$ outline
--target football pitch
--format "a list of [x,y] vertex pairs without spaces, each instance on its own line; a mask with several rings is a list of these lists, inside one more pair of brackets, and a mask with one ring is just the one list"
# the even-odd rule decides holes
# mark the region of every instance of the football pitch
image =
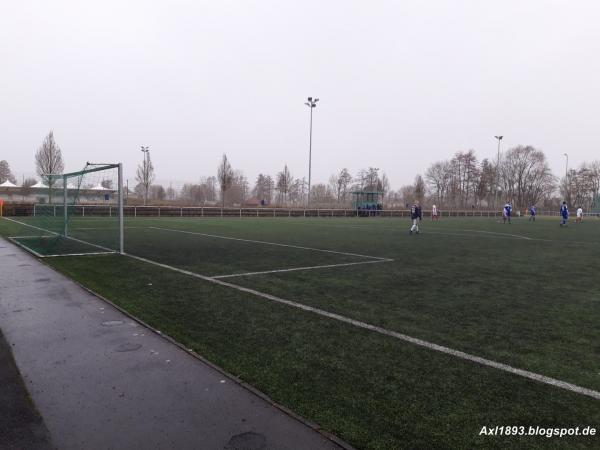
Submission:
[[[597,446],[599,437],[491,436],[480,433],[483,427],[600,428],[600,220],[593,218],[561,229],[558,218],[516,219],[510,225],[493,218],[453,218],[435,222],[423,220],[420,235],[409,235],[408,219],[356,218],[125,218],[125,250],[129,256],[110,254],[45,258],[45,262],[261,391],[274,400],[358,448],[591,448]],[[106,218],[72,218],[73,232],[80,242],[101,242],[115,236]],[[0,234],[6,237],[28,236],[34,218],[17,218],[20,223],[0,219]]]

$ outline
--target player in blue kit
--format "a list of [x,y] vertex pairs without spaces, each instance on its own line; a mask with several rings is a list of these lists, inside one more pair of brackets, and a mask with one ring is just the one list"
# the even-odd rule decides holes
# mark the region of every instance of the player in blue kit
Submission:
[[561,228],[563,226],[567,226],[567,224],[569,216],[568,205],[567,207],[566,201],[563,201],[562,206],[561,204],[560,212],[562,219],[560,224]]
[[504,224],[508,221],[509,224],[511,224],[512,208],[512,206],[509,201],[504,207],[503,210],[503,224]]
[[535,221],[536,219],[537,209],[535,205],[532,205],[530,208],[529,212],[530,214],[529,221]]

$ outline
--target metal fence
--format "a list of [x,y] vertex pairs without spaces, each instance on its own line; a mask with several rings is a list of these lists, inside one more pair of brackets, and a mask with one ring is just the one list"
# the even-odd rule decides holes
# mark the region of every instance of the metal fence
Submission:
[[[196,207],[158,206],[124,206],[124,217],[200,217],[213,218],[276,217],[310,217],[321,218],[344,217],[378,217],[382,218],[409,217],[411,212],[407,209],[381,210],[327,209],[317,208],[302,209],[296,208],[263,208]],[[69,207],[71,216],[84,217],[114,217],[118,215],[118,205],[76,205]],[[501,212],[488,210],[471,209],[467,210],[437,210],[440,218],[449,217],[501,217]],[[38,204],[4,204],[4,216],[36,216],[38,212]],[[538,215],[553,216],[559,216],[559,211],[543,211],[538,211]],[[63,214],[62,205],[53,206],[55,215]],[[43,207],[44,215],[48,215],[49,205],[40,205]],[[426,217],[431,217],[431,210],[424,210],[422,214]],[[598,213],[586,213],[585,216],[598,216]]]

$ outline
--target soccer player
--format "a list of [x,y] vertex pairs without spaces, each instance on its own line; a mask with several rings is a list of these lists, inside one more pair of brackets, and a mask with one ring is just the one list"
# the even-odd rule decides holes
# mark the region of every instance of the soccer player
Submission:
[[561,204],[560,212],[562,219],[560,226],[567,226],[567,222],[569,217],[569,213],[566,201],[563,201],[562,206]]
[[580,205],[576,212],[576,223],[581,223],[583,219],[583,210],[581,206]]
[[409,234],[414,234],[412,233],[416,231],[416,235],[420,233],[419,226],[419,221],[422,220],[422,210],[418,201],[415,201],[411,208],[411,213],[412,225],[410,229]]
[[508,221],[509,224],[511,224],[512,206],[509,201],[504,207],[503,210],[503,224],[504,224]]
[[431,215],[432,221],[435,220],[439,220],[438,213],[438,211],[436,206],[435,203],[432,207],[432,211]]
[[535,221],[536,219],[537,209],[535,205],[532,205],[530,208],[529,212],[530,214],[529,221]]

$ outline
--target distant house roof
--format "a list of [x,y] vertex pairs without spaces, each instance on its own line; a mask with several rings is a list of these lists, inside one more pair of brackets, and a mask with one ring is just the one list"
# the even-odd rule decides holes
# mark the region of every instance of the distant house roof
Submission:
[[0,187],[18,187],[7,179],[4,183],[0,184]]

